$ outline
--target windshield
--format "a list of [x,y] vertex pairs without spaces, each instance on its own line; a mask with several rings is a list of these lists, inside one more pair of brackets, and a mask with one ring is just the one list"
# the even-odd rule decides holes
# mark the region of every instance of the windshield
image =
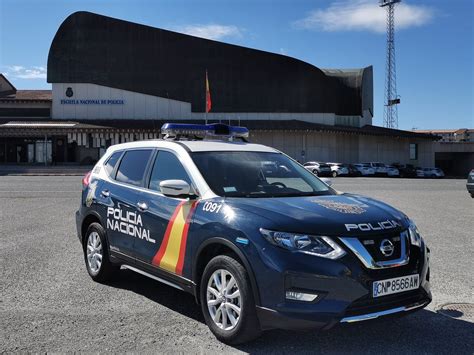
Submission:
[[334,194],[335,192],[311,173],[286,156],[280,153],[235,151],[229,152],[222,151],[218,152],[195,152],[190,155],[211,189],[218,195],[228,197],[275,197],[308,196]]

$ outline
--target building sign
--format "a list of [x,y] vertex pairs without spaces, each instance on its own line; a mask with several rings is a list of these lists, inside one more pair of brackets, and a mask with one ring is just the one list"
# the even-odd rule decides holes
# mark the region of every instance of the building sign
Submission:
[[59,104],[66,105],[123,105],[125,104],[125,100],[121,99],[61,99]]

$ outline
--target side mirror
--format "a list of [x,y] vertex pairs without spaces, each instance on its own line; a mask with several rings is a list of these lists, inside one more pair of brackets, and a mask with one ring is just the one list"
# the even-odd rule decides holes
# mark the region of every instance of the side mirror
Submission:
[[182,180],[164,180],[160,182],[160,189],[163,194],[167,196],[182,196],[194,194],[191,187],[186,181]]
[[331,184],[333,184],[331,179],[322,177],[321,179],[320,177],[321,181],[323,181],[326,185],[331,186],[333,185]]

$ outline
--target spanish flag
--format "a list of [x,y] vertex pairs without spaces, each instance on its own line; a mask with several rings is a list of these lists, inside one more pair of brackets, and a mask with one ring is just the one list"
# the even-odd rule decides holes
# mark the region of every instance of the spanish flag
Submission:
[[207,69],[206,71],[206,113],[210,112],[212,105],[210,91],[208,77]]

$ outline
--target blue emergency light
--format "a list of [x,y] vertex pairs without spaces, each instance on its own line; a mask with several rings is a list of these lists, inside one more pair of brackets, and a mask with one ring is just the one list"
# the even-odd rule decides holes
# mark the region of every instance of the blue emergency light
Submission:
[[207,137],[234,139],[232,138],[240,138],[246,141],[250,133],[247,128],[239,126],[232,126],[220,123],[208,124],[188,124],[166,123],[161,128],[161,133],[163,134],[165,139],[195,138],[204,139]]

